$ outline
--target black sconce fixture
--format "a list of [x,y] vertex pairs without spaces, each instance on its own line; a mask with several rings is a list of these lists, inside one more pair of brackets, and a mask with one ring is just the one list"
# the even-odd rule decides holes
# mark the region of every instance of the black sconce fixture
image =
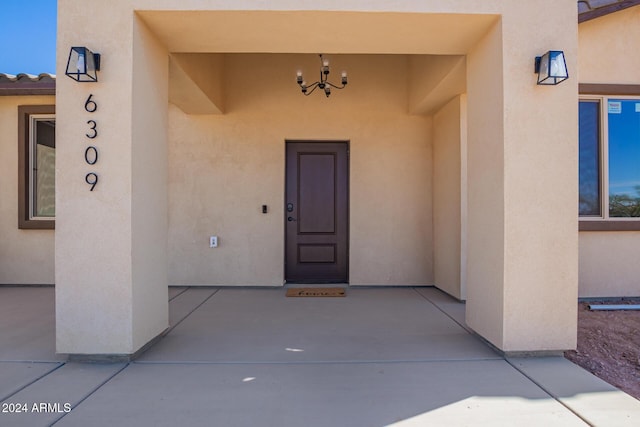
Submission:
[[568,75],[566,63],[563,51],[549,51],[542,56],[535,58],[535,68],[534,72],[538,74],[537,85],[556,85],[567,79]]
[[347,84],[347,75],[346,71],[343,71],[341,77],[341,86],[338,86],[328,81],[328,76],[330,72],[328,60],[324,59],[322,54],[320,54],[321,67],[320,70],[320,80],[308,85],[303,78],[302,71],[298,71],[296,80],[301,89],[302,93],[306,96],[310,95],[316,88],[323,89],[326,97],[330,96],[332,87],[336,89],[343,89]]
[[97,73],[100,69],[100,54],[91,52],[87,47],[72,47],[70,51],[65,74],[71,78],[79,82],[98,82]]

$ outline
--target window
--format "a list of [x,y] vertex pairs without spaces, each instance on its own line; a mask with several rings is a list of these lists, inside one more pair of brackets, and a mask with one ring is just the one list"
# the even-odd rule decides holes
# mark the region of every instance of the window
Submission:
[[[590,96],[581,95],[579,106],[579,211],[582,229],[594,230],[603,229],[611,230],[640,229],[640,91],[637,96],[608,95]],[[601,225],[605,221],[609,225]],[[600,220],[600,225],[595,224]]]
[[610,217],[640,217],[640,98],[635,99],[607,99],[608,123],[608,173],[609,207],[608,211]]
[[579,104],[579,212],[581,216],[601,216],[601,171],[600,166],[601,162],[600,157],[600,101],[596,100],[581,100]]
[[55,106],[18,106],[19,136],[19,218],[18,223],[20,229],[53,229],[55,222]]

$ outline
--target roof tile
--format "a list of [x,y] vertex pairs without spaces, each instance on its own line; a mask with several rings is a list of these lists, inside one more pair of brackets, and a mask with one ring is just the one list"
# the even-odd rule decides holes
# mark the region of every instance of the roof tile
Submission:
[[56,76],[52,74],[44,73],[38,75],[34,75],[22,73],[15,75],[0,73],[0,96],[42,95],[55,95],[55,82]]
[[587,21],[593,19],[621,10],[634,6],[640,5],[640,0],[578,0],[578,10],[579,16],[578,21],[581,22]]

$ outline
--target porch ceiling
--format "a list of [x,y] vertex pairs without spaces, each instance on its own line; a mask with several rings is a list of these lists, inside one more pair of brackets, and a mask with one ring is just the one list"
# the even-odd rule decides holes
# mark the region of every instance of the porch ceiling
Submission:
[[408,13],[304,11],[137,11],[138,15],[164,43],[170,52],[269,53],[337,53],[461,55],[468,53],[477,42],[499,18],[496,14],[430,14]]

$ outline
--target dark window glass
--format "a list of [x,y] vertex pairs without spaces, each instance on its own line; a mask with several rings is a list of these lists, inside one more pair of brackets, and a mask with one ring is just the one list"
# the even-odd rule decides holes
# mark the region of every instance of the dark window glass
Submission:
[[32,200],[32,204],[31,213],[32,217],[45,218],[55,218],[55,121],[48,119],[35,119],[35,126],[33,126],[34,135],[32,136],[35,147],[33,147],[31,152],[33,157],[31,161],[33,177],[31,182]]
[[579,104],[579,214],[582,216],[601,216],[600,153],[600,101],[582,100]]
[[55,154],[56,150],[55,135],[55,105],[20,105],[18,109],[18,225],[19,229],[55,229]]
[[618,99],[609,99],[607,103],[608,121],[609,189],[609,217],[640,217],[640,100]]

